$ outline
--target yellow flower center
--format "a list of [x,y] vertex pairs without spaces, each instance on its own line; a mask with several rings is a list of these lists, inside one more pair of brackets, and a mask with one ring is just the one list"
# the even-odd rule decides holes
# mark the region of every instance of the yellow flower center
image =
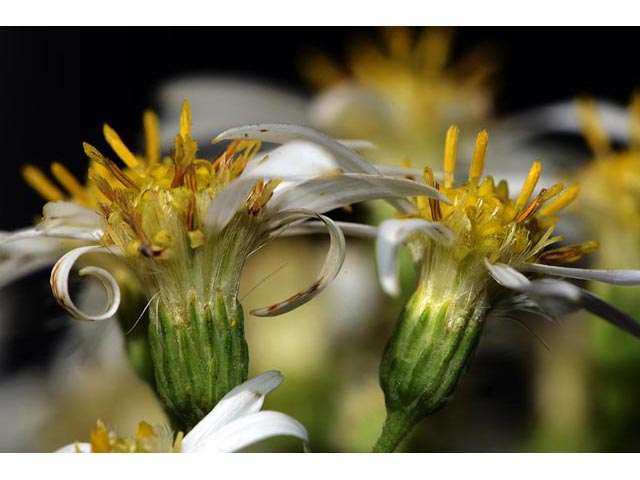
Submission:
[[580,210],[596,225],[605,214],[608,219],[615,220],[618,226],[628,229],[640,230],[640,93],[633,97],[629,107],[630,127],[630,146],[626,149],[614,151],[599,114],[594,101],[582,99],[578,104],[578,110],[585,138],[593,152],[595,157],[583,170],[580,175],[580,181],[585,187],[585,193],[581,198],[584,206]]
[[458,128],[454,126],[447,131],[444,158],[444,185],[435,182],[431,169],[426,166],[424,175],[426,183],[437,188],[452,201],[451,205],[423,197],[417,198],[418,216],[431,221],[440,221],[456,233],[452,247],[454,260],[460,263],[466,260],[487,258],[492,262],[501,262],[512,264],[539,259],[548,263],[564,263],[574,261],[597,246],[594,242],[542,251],[549,245],[561,239],[552,235],[558,219],[557,214],[577,197],[578,185],[565,188],[561,183],[540,191],[531,199],[541,172],[541,165],[539,161],[534,162],[517,199],[510,199],[508,184],[503,180],[496,185],[490,176],[481,181],[488,142],[487,131],[480,132],[477,138],[469,173],[468,182],[459,186],[454,186],[454,177],[458,136]]
[[365,38],[352,45],[346,69],[325,55],[319,54],[306,56],[301,69],[312,86],[323,89],[351,81],[376,98],[372,101],[354,99],[350,108],[346,108],[328,124],[321,126],[332,135],[345,138],[368,138],[380,147],[379,151],[368,152],[377,162],[398,163],[408,155],[413,162],[430,158],[439,148],[439,140],[450,122],[473,122],[486,117],[491,107],[491,96],[488,81],[496,68],[488,55],[473,53],[452,66],[451,55],[453,31],[449,29],[427,28],[416,34],[408,28],[384,28],[381,46]]
[[173,435],[170,429],[162,427],[154,427],[145,422],[140,422],[135,436],[127,437],[119,437],[115,432],[108,430],[102,422],[98,420],[97,427],[91,432],[90,437],[91,453],[179,453],[181,450],[181,443],[183,436],[181,432],[176,436],[175,442],[173,439]]
[[[213,162],[197,158],[197,144],[191,137],[191,109],[185,100],[180,120],[180,130],[175,140],[174,150],[171,156],[161,158],[157,117],[148,110],[143,118],[146,148],[145,155],[134,155],[112,128],[105,124],[103,131],[106,141],[126,167],[122,168],[91,145],[84,143],[84,151],[91,161],[87,184],[83,187],[65,167],[57,163],[52,164],[51,169],[54,178],[67,191],[67,195],[34,166],[26,166],[23,171],[26,181],[49,202],[68,198],[82,206],[97,210],[104,219],[105,231],[102,243],[106,245],[116,245],[131,256],[168,257],[176,244],[184,244],[194,249],[204,245],[203,221],[209,204],[219,191],[242,174],[247,164],[260,148],[260,142],[234,142]],[[278,182],[258,180],[246,206],[254,216],[263,208]]]

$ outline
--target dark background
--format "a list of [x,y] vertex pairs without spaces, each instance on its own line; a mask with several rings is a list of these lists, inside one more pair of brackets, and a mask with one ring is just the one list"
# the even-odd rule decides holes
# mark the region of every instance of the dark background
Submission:
[[[19,172],[22,164],[31,163],[46,167],[53,161],[61,161],[77,173],[81,173],[84,159],[80,142],[101,143],[101,125],[107,120],[126,139],[139,133],[141,111],[152,104],[154,87],[171,77],[191,72],[239,73],[305,92],[305,87],[295,63],[308,48],[323,50],[335,58],[342,58],[346,41],[363,34],[376,36],[376,29],[358,28],[214,28],[7,28],[0,30],[0,134],[2,174],[0,178],[0,229],[10,229],[26,225],[40,212],[42,200],[23,183]],[[491,45],[498,56],[497,111],[504,113],[546,102],[586,93],[626,103],[634,88],[640,84],[640,67],[634,55],[637,30],[626,29],[540,28],[459,28],[456,33],[455,52],[464,52],[479,44]]]

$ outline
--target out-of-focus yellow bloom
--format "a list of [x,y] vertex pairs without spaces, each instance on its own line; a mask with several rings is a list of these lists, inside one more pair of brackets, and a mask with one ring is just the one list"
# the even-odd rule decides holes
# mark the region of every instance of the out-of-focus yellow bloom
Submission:
[[416,164],[433,166],[440,150],[440,141],[448,126],[454,123],[461,125],[475,125],[489,116],[492,108],[492,93],[488,83],[495,69],[493,61],[488,54],[476,51],[451,64],[452,29],[429,28],[416,32],[406,28],[389,28],[383,30],[381,47],[367,38],[353,44],[350,50],[346,67],[341,66],[323,54],[308,55],[303,61],[302,69],[309,82],[322,92],[312,110],[312,120],[317,126],[335,136],[346,138],[361,138],[373,141],[380,149],[368,153],[372,159],[381,163],[398,164],[407,159]]
[[594,220],[604,215],[609,220],[623,224],[628,229],[640,230],[640,218],[638,206],[640,201],[640,93],[633,97],[629,107],[630,121],[630,140],[628,148],[615,150],[612,146],[603,124],[599,117],[595,102],[589,99],[579,100],[579,112],[586,140],[594,154],[594,159],[583,170],[580,175],[580,180],[584,187],[581,202],[584,206],[584,212],[592,216]]

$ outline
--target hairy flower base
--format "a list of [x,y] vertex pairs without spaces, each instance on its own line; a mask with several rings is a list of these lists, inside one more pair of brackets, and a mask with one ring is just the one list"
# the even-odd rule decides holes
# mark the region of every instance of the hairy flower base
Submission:
[[467,365],[476,346],[484,322],[486,307],[483,302],[474,302],[472,307],[466,310],[459,309],[450,300],[430,297],[419,288],[413,295],[401,313],[394,333],[386,347],[380,369],[380,382],[384,393],[388,416],[383,433],[375,450],[384,451],[384,444],[393,450],[415,423],[445,405]]
[[244,320],[242,308],[234,296],[226,296],[219,290],[212,301],[205,302],[193,297],[182,309],[168,308],[160,302],[150,311],[149,339],[156,375],[156,388],[164,407],[178,428],[187,432],[195,425],[234,387],[247,380],[248,370],[248,349],[244,334]]

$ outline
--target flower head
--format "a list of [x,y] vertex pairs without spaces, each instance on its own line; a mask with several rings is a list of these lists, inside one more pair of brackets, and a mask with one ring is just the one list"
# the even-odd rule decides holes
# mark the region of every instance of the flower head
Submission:
[[97,428],[90,433],[90,442],[69,444],[57,450],[61,453],[208,453],[237,451],[263,439],[279,435],[287,435],[297,437],[307,444],[309,440],[306,429],[294,419],[279,412],[261,411],[265,396],[279,386],[282,381],[282,377],[278,371],[268,371],[236,387],[223,397],[210,413],[205,417],[185,436],[181,431],[176,435],[166,426],[152,426],[145,422],[140,422],[135,436],[121,438],[114,432],[108,430],[102,422],[98,421]]
[[595,280],[624,285],[640,285],[640,271],[589,270],[560,266],[577,260],[598,246],[594,241],[577,245],[553,246],[561,237],[553,236],[559,213],[575,199],[578,192],[577,185],[565,188],[561,183],[533,194],[542,169],[539,161],[534,163],[517,198],[511,200],[506,182],[495,183],[491,177],[481,178],[488,141],[486,130],[479,133],[466,183],[456,186],[454,176],[458,129],[452,126],[447,133],[444,158],[444,182],[436,183],[430,169],[425,169],[425,182],[450,198],[449,205],[434,199],[416,199],[416,214],[383,222],[379,228],[377,252],[381,282],[387,293],[398,294],[396,257],[399,246],[406,242],[419,271],[418,286],[402,312],[395,331],[386,348],[380,370],[380,377],[387,405],[388,419],[378,449],[393,448],[398,440],[417,420],[443,406],[452,393],[477,344],[484,322],[501,317],[516,318],[531,314],[552,318],[583,307],[635,336],[640,336],[640,324],[627,315],[591,293],[563,280],[540,278],[541,275]]
[[[384,177],[348,148],[314,132],[311,137],[322,140],[327,148],[308,146],[308,129],[286,126],[285,131],[294,142],[258,156],[259,141],[252,141],[243,129],[229,130],[215,140],[236,139],[212,162],[197,157],[197,145],[190,135],[191,116],[189,104],[185,101],[172,155],[161,158],[155,119],[151,114],[145,114],[146,155],[134,155],[110,126],[104,126],[105,139],[121,161],[122,167],[89,144],[83,145],[90,162],[87,184],[83,187],[59,167],[52,168],[55,178],[69,191],[70,200],[40,172],[30,167],[25,170],[26,179],[50,202],[43,208],[44,219],[37,227],[6,238],[6,242],[22,240],[26,237],[68,239],[82,243],[59,258],[51,273],[51,287],[58,302],[74,316],[84,320],[105,320],[117,312],[121,297],[118,282],[106,268],[86,265],[78,273],[93,275],[104,284],[108,300],[103,312],[82,312],[72,301],[67,282],[76,261],[86,253],[104,253],[113,261],[125,263],[144,287],[149,305],[148,342],[155,373],[155,386],[165,407],[185,430],[190,429],[233,387],[247,379],[248,349],[244,335],[244,314],[237,297],[241,271],[250,255],[294,225],[296,233],[313,233],[318,226],[305,222],[312,218],[324,225],[331,238],[329,251],[317,281],[283,301],[253,311],[254,315],[269,316],[287,312],[316,297],[337,274],[344,260],[344,236],[338,225],[322,213],[348,204],[381,197],[402,208],[405,195],[442,196],[435,189],[409,180]],[[282,126],[259,125],[256,132],[266,140],[280,141]]]

